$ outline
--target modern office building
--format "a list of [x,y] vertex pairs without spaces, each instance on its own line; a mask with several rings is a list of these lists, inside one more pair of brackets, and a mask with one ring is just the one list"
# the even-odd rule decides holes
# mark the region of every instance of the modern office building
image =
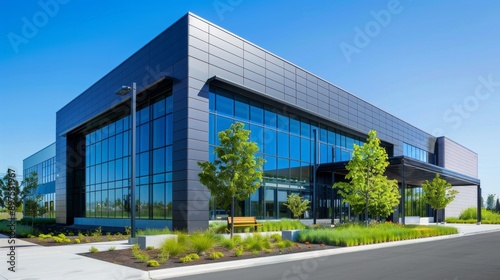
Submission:
[[38,179],[38,187],[36,193],[38,195],[42,195],[41,204],[46,207],[47,211],[42,217],[53,218],[55,217],[56,199],[55,185],[56,177],[56,166],[55,155],[56,145],[53,143],[23,160],[23,178],[27,178],[31,173],[36,172]]
[[251,132],[251,138],[260,148],[259,155],[266,159],[263,185],[245,201],[238,204],[238,214],[255,216],[260,219],[275,219],[291,216],[283,205],[289,193],[298,193],[315,201],[315,218],[347,220],[353,218],[348,206],[332,188],[333,182],[344,179],[346,163],[350,158],[354,144],[362,144],[369,130],[375,129],[390,157],[391,164],[386,174],[398,180],[402,195],[401,204],[392,218],[404,220],[406,216],[433,216],[433,211],[422,202],[420,184],[437,173],[461,190],[455,207],[476,206],[480,196],[480,182],[477,178],[477,154],[444,137],[435,137],[421,130],[301,68],[195,15],[188,13],[126,60],[57,112],[56,141],[57,176],[56,181],[56,217],[58,223],[125,226],[130,224],[131,99],[114,94],[119,88],[137,83],[137,118],[136,211],[138,227],[167,226],[190,231],[207,228],[210,210],[218,210],[217,203],[212,201],[207,190],[198,180],[198,162],[213,160],[212,150],[218,143],[217,133],[235,122],[242,122]]

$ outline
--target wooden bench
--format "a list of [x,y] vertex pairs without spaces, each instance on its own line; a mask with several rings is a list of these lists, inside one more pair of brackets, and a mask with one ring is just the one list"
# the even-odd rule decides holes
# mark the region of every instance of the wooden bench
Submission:
[[[258,224],[256,218],[257,217],[234,217],[234,227],[254,227],[255,232],[256,231],[258,226],[263,226],[262,224]],[[231,217],[229,217],[227,218],[228,226],[228,231],[230,232],[232,220],[231,221]]]

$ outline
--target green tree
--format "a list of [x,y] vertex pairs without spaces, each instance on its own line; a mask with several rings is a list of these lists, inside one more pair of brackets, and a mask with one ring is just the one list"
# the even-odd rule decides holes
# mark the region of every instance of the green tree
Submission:
[[500,213],[500,199],[497,199],[496,202],[495,211],[498,213]]
[[489,210],[493,210],[494,208],[495,199],[494,201],[495,195],[493,194],[489,194],[487,198],[486,205],[486,209]]
[[[217,133],[221,144],[214,148],[215,159],[214,162],[197,162],[202,170],[198,175],[201,183],[207,187],[211,194],[216,200],[223,201],[231,201],[231,216],[234,220],[234,209],[235,199],[239,200],[243,200],[248,197],[259,188],[262,180],[262,167],[265,159],[260,158],[255,155],[259,148],[255,142],[249,141],[250,131],[245,129],[243,123],[233,123],[229,129]],[[235,227],[231,224],[231,238]]]
[[[441,178],[439,174],[436,174],[434,179],[430,182],[427,180],[422,184],[422,188],[424,195],[425,200],[430,206],[436,210],[444,209],[447,205],[453,201],[458,191],[452,189],[452,185],[445,180]],[[439,210],[436,215],[436,225],[439,220]]]
[[357,214],[365,212],[365,220],[368,225],[368,216],[369,212],[373,217],[387,216],[394,211],[394,206],[398,205],[400,196],[397,181],[388,179],[384,174],[387,167],[389,165],[387,153],[384,148],[380,146],[380,141],[376,135],[376,131],[373,130],[368,133],[367,141],[361,146],[355,144],[354,149],[353,156],[345,168],[349,171],[345,178],[350,182],[336,182],[333,187],[338,189],[338,193],[344,197],[344,200],[350,204],[352,210]]
[[309,207],[310,201],[306,199],[304,199],[297,194],[295,194],[295,193],[288,196],[287,197],[287,202],[283,204],[293,213],[294,218],[295,218],[299,219],[302,214],[311,207]]
[[[16,211],[20,211],[22,208],[23,201],[25,197],[25,192],[22,191],[20,182],[15,178],[10,178],[7,171],[7,174],[0,181],[0,208],[7,208],[9,205],[9,200],[12,200],[15,206]],[[11,189],[11,185],[9,183],[9,179],[11,179],[13,189]]]

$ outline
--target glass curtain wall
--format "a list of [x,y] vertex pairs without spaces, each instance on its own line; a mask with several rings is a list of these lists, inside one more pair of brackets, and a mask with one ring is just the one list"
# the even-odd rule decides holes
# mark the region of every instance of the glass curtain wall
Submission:
[[[172,98],[168,92],[154,98],[147,98],[138,108],[137,114],[136,171],[136,218],[141,219],[172,219]],[[105,218],[128,218],[130,214],[130,191],[131,117],[127,116],[101,127],[85,136],[86,146],[85,178],[86,194],[86,217]]]
[[40,204],[47,208],[47,212],[41,217],[50,218],[55,218],[55,190],[53,185],[49,186],[45,184],[49,184],[54,184],[56,173],[55,156],[34,166],[28,168],[24,170],[24,177],[22,178],[27,178],[31,173],[36,172],[38,177],[38,185],[37,194],[42,194],[42,199]]
[[[234,122],[241,122],[251,131],[250,140],[257,143],[260,149],[258,155],[266,160],[264,167],[264,181],[261,187],[237,208],[243,210],[235,215],[248,215],[255,216],[260,219],[275,219],[292,216],[284,207],[283,203],[289,194],[296,193],[311,200],[312,194],[312,167],[314,163],[314,130],[317,130],[318,148],[317,164],[350,160],[354,144],[361,144],[362,140],[332,127],[327,126],[290,112],[284,109],[271,106],[267,104],[251,99],[211,85],[209,96],[210,115],[209,120],[209,151],[210,161],[214,160],[213,148],[219,144],[217,133],[229,128]],[[218,209],[216,203],[210,203],[210,210]],[[323,211],[326,216],[328,211]]]

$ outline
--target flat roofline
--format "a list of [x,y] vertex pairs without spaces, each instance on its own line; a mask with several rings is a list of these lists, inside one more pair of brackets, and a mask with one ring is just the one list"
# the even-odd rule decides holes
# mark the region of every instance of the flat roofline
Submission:
[[[461,186],[480,185],[480,180],[476,178],[451,170],[442,167],[417,160],[404,156],[389,157],[389,162],[390,164],[386,170],[386,175],[391,179],[395,179],[399,182],[405,181],[405,183],[415,185],[421,185],[426,180],[431,181],[434,177],[436,173],[440,174],[441,178],[446,180],[454,186]],[[344,161],[342,162],[338,162],[325,164],[321,164],[318,168],[318,172],[330,172],[343,175],[347,174],[346,166],[349,161]]]

